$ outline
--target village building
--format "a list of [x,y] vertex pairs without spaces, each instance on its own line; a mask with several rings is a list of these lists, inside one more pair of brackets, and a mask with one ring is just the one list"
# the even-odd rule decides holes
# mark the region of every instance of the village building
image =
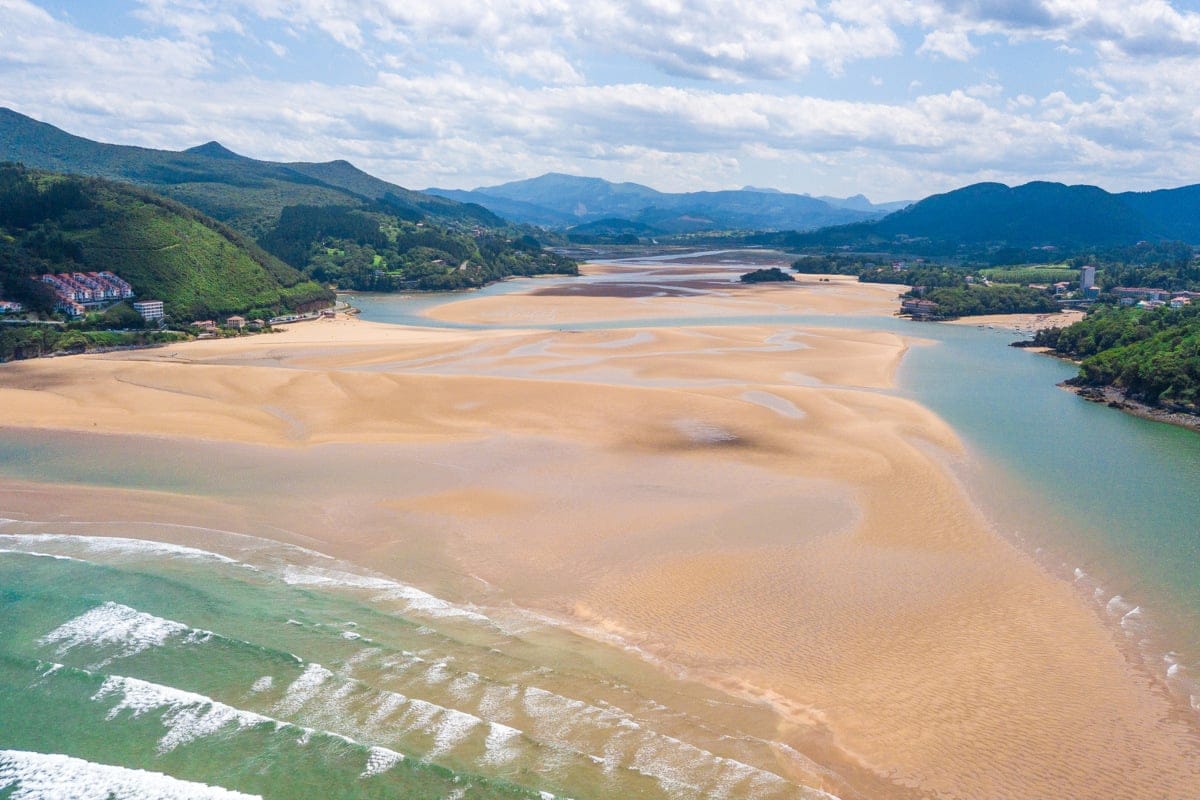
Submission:
[[83,306],[100,306],[117,302],[134,297],[134,292],[130,284],[112,272],[103,271],[99,272],[48,273],[40,276],[39,280],[51,286],[65,309],[72,308],[71,303]]
[[901,303],[901,313],[910,315],[914,319],[926,319],[937,314],[938,304],[929,300],[914,298],[904,298]]
[[147,321],[154,321],[163,319],[165,315],[164,310],[163,301],[157,300],[147,300],[145,301],[138,301],[133,303],[133,309]]
[[1147,301],[1168,301],[1172,295],[1168,290],[1144,287],[1117,287],[1112,290],[1114,295],[1119,298],[1120,305],[1133,305],[1140,300]]

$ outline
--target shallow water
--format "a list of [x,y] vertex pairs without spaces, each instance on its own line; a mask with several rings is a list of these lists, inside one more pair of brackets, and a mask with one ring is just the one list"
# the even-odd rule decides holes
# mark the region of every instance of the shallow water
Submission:
[[[96,765],[121,766],[261,797],[535,797],[568,792],[573,797],[802,797],[811,795],[770,768],[774,761],[762,731],[730,729],[717,734],[697,726],[687,706],[714,701],[715,693],[687,685],[686,702],[668,708],[621,681],[623,667],[595,645],[518,615],[496,618],[294,548],[257,542],[242,561],[193,549],[127,540],[20,532],[32,526],[12,521],[0,527],[0,720],[0,786],[24,786],[22,797],[70,797],[96,780]],[[27,753],[66,754],[82,760],[41,793],[33,788],[38,761]],[[132,777],[136,797],[149,796],[157,777]],[[630,657],[626,677],[638,682],[653,671]],[[224,550],[246,549],[246,541],[227,537]],[[170,786],[161,796],[193,796]]]

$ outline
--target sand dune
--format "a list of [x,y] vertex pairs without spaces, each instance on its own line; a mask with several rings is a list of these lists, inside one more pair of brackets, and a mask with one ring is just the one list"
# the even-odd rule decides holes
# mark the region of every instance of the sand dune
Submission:
[[[517,295],[468,299],[437,308],[439,319],[508,325],[561,324],[566,330],[435,330],[376,325],[350,319],[307,323],[272,336],[194,343],[169,349],[16,363],[0,367],[0,407],[9,426],[148,435],[259,445],[299,453],[323,445],[369,443],[387,450],[339,450],[290,502],[188,499],[171,513],[181,518],[225,515],[256,526],[267,516],[292,533],[273,533],[400,576],[484,604],[517,603],[599,636],[614,634],[675,671],[723,688],[774,716],[781,742],[841,775],[820,777],[781,747],[780,767],[851,797],[1032,798],[1194,797],[1200,782],[1200,751],[1194,726],[1074,591],[995,534],[955,481],[944,462],[966,457],[953,430],[931,412],[890,391],[895,368],[911,343],[890,333],[762,324],[572,331],[570,324],[605,319],[728,317],[857,309],[892,310],[895,288],[812,280],[803,286],[729,288],[700,297]],[[8,484],[0,501],[31,515],[53,502],[66,514],[94,514],[95,490],[64,491],[56,498]],[[155,498],[138,494],[133,509],[152,515]]]

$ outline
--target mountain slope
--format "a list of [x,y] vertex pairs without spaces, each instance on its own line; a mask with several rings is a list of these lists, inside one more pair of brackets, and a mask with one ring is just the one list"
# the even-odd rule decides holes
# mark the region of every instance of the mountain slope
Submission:
[[806,229],[878,218],[883,211],[836,207],[822,200],[808,196],[751,189],[671,194],[634,183],[612,183],[601,179],[551,173],[536,178],[470,191],[430,189],[426,192],[465,201],[472,201],[517,221],[552,227],[562,227],[604,219],[622,219],[675,233],[709,230],[747,229],[760,230]]
[[1146,193],[1112,194],[1094,186],[1033,182],[1015,187],[994,183],[980,183],[932,196],[876,222],[835,227],[812,233],[802,233],[781,237],[781,242],[795,246],[867,246],[914,245],[934,251],[951,251],[961,247],[1025,249],[1048,246],[1071,249],[1130,244],[1143,240],[1181,240],[1200,244],[1200,185]]
[[885,235],[921,236],[936,240],[956,240],[970,242],[1005,242],[1011,246],[1034,246],[1046,244],[1116,244],[1140,238],[1147,228],[1146,221],[1118,198],[1095,186],[1073,186],[1044,182],[1034,182],[1012,188],[996,183],[982,183],[927,198],[908,208],[890,215],[873,227]]
[[1200,184],[1171,189],[1167,189],[1148,192],[1129,192],[1116,195],[1124,204],[1142,216],[1148,223],[1148,229],[1155,238],[1177,239],[1200,244]]
[[0,255],[0,279],[7,294],[33,300],[30,276],[43,272],[112,271],[127,280],[141,299],[163,299],[168,315],[179,321],[248,312],[263,313],[331,302],[333,294],[235,232],[195,210],[144,189],[103,179],[72,176],[0,165],[0,237],[5,242]]
[[344,161],[287,164],[255,160],[236,154],[214,141],[180,152],[94,142],[5,108],[0,108],[0,161],[19,162],[34,168],[121,180],[143,185],[199,209],[249,235],[258,237],[276,223],[284,207],[298,205],[331,206],[359,206],[376,201],[390,203],[413,218],[427,217],[440,222],[467,222],[493,227],[503,222],[484,209],[412,191],[368,175]]
[[243,157],[212,141],[179,153],[100,143],[72,135],[9,110],[0,109],[0,159],[134,183],[154,190],[220,220],[303,273],[342,288],[390,290],[405,288],[448,289],[477,286],[512,275],[577,272],[575,263],[542,249],[540,243],[513,230],[504,220],[482,207],[409,190],[369,175],[345,161],[282,164]]

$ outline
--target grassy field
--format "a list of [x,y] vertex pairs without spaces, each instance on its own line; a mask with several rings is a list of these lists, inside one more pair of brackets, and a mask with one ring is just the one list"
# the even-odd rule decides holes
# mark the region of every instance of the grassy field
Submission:
[[1063,281],[1079,281],[1079,270],[1065,265],[1058,266],[1033,266],[999,267],[980,270],[979,274],[994,283],[1003,283],[1025,285],[1032,283],[1041,284],[1051,284]]

